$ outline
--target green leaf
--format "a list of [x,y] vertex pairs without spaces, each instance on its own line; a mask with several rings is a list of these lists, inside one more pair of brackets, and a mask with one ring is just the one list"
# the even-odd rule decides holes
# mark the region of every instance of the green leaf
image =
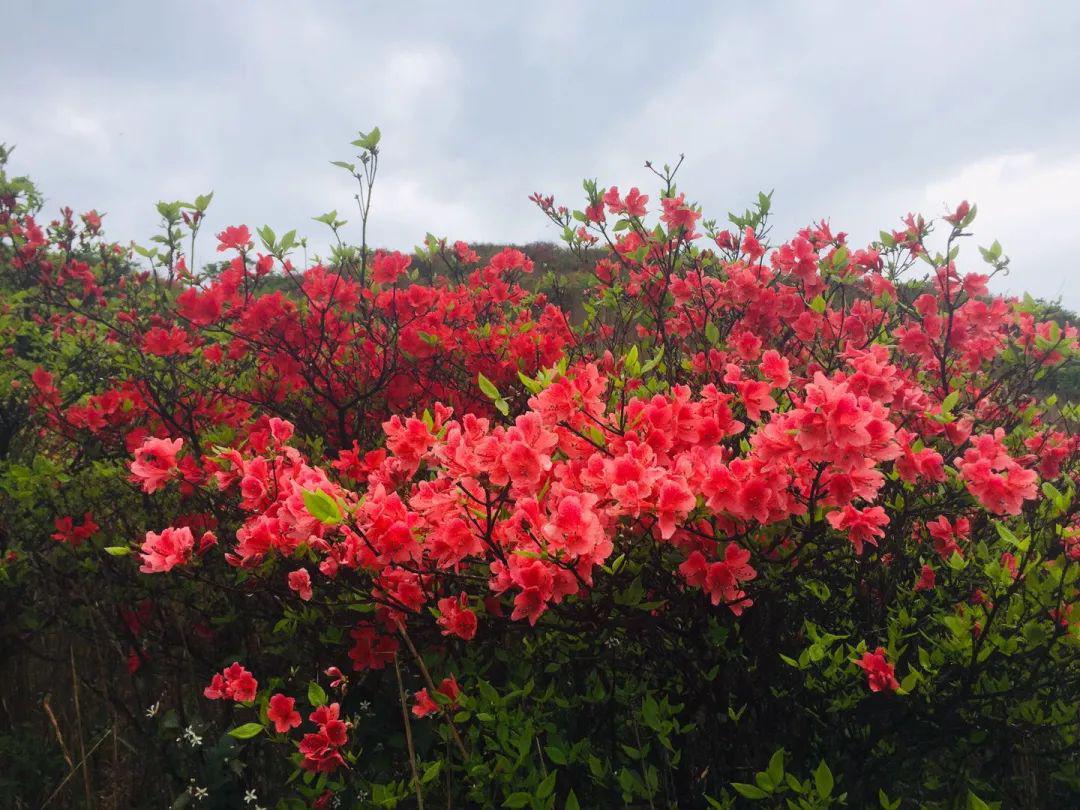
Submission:
[[1024,545],[1009,528],[1004,524],[998,521],[995,521],[995,527],[1000,537],[1011,545],[1019,547]]
[[781,748],[773,754],[766,771],[771,780],[774,785],[778,785],[783,781],[784,773],[784,749]]
[[732,787],[741,795],[746,798],[754,800],[764,799],[768,797],[768,793],[754,785],[743,783],[731,783]]
[[443,764],[442,760],[438,760],[426,767],[423,775],[421,779],[421,784],[427,784],[435,780],[438,776],[441,770]]
[[711,321],[709,321],[706,326],[705,332],[708,343],[714,346],[719,343],[720,336],[717,326]]
[[827,585],[821,582],[812,580],[807,583],[808,590],[817,598],[822,602],[827,602],[830,596],[831,592]]
[[968,806],[969,810],[989,810],[989,805],[973,793],[974,792],[968,791]]
[[130,555],[132,552],[131,548],[126,546],[114,546],[112,547],[105,547],[104,550],[109,555],[118,557]]
[[253,722],[249,722],[231,730],[227,733],[237,739],[250,739],[256,736],[262,732],[264,727],[259,723]]
[[265,225],[260,228],[257,228],[256,231],[267,250],[273,251],[276,241],[276,235],[269,225]]
[[537,798],[545,798],[553,793],[556,783],[557,771],[552,771],[540,784],[537,788],[536,794]]
[[531,797],[529,793],[521,791],[517,791],[509,795],[501,806],[508,808],[521,808],[531,804]]
[[1058,508],[1067,508],[1068,503],[1064,495],[1050,482],[1044,482],[1041,488],[1044,495]]
[[342,518],[341,512],[337,503],[333,498],[322,490],[312,491],[304,490],[303,499],[305,507],[310,514],[324,524],[335,525],[341,522]]
[[818,795],[824,799],[831,795],[834,785],[834,778],[829,768],[823,759],[814,772],[815,785]]
[[573,789],[571,789],[568,794],[564,806],[564,810],[580,810],[580,804]]
[[951,412],[958,402],[959,400],[960,394],[959,390],[954,390],[948,394],[942,402],[941,406],[942,412],[946,413]]
[[641,373],[644,374],[653,370],[662,360],[664,353],[664,347],[661,346],[652,359],[648,361],[645,365],[641,367]]
[[977,216],[978,208],[976,204],[973,204],[968,213],[960,223],[960,228],[965,228],[971,224]]
[[644,700],[642,708],[642,717],[646,725],[655,730],[659,730],[661,721],[659,705],[655,699],[650,696]]
[[359,138],[351,142],[351,144],[367,151],[373,151],[377,146],[381,138],[381,132],[377,126],[368,133],[361,132]]
[[156,207],[159,214],[167,221],[171,223],[179,219],[181,203],[160,201]]
[[557,765],[566,765],[568,761],[566,754],[562,749],[554,745],[548,744],[550,745],[545,746],[545,752],[550,760]]
[[323,706],[327,701],[327,693],[316,681],[310,681],[307,692],[308,701],[311,705],[316,707]]
[[543,390],[544,386],[542,382],[529,377],[519,370],[518,374],[519,380],[526,389],[535,394]]
[[993,264],[1002,256],[1002,247],[996,239],[990,248],[979,247],[979,249],[984,261]]
[[482,373],[478,373],[477,379],[478,385],[481,391],[485,396],[494,401],[501,399],[501,395],[494,383]]

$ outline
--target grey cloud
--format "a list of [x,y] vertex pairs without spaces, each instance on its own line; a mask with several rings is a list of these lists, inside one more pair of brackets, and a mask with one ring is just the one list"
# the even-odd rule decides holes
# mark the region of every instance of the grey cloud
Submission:
[[[194,2],[170,5],[107,0],[24,4],[5,12],[13,36],[0,56],[0,140],[17,143],[16,165],[37,179],[52,204],[106,210],[114,238],[146,240],[157,222],[152,203],[215,189],[210,229],[240,222],[298,229],[321,239],[310,217],[335,207],[348,217],[352,191],[328,161],[346,157],[354,131],[378,124],[384,132],[384,157],[373,228],[378,242],[406,249],[430,231],[458,238],[519,241],[554,236],[526,199],[532,191],[554,192],[572,205],[580,199],[580,178],[596,176],[606,184],[650,186],[641,162],[688,156],[679,184],[715,218],[744,205],[761,189],[776,188],[777,234],[823,216],[864,241],[911,209],[940,214],[945,192],[974,197],[960,186],[972,177],[985,192],[983,245],[1001,235],[1015,272],[1001,289],[1026,289],[1080,306],[1080,292],[1061,284],[1072,250],[1071,211],[1080,217],[1080,192],[1063,182],[1080,156],[1080,112],[1069,102],[1080,67],[1080,6],[1060,4],[1047,14],[1021,4],[912,2],[901,5],[812,2],[745,4],[416,3],[348,2]],[[1009,155],[1033,156],[997,179],[972,171]],[[1056,216],[1041,216],[1039,190],[1054,201]]]

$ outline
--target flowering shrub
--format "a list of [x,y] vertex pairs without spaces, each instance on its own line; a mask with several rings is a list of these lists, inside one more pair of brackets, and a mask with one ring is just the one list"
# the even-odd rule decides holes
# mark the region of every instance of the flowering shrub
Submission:
[[[999,245],[981,249],[986,273],[961,266],[960,250],[977,212],[965,203],[936,222],[913,215],[863,249],[822,221],[777,244],[770,239],[768,195],[722,230],[689,201],[665,167],[657,194],[587,183],[582,211],[533,196],[590,277],[577,318],[552,304],[530,258],[510,247],[483,259],[470,246],[429,237],[417,257],[344,245],[337,212],[320,217],[337,241],[331,257],[296,268],[297,236],[230,226],[216,236],[220,262],[197,271],[193,255],[210,196],[159,206],[164,228],[152,249],[105,244],[95,212],[39,226],[36,199],[24,187],[0,195],[6,378],[19,449],[3,456],[5,599],[55,610],[52,619],[107,635],[127,674],[113,673],[101,696],[154,746],[180,803],[384,806],[445,802],[456,807],[733,806],[754,800],[799,807],[1059,804],[1080,787],[1080,700],[1076,403],[1044,394],[1079,351],[1076,326],[1041,316],[1040,304],[991,296],[986,283],[1008,267]],[[360,164],[338,163],[359,182],[364,234],[380,151],[377,129],[356,141]],[[175,747],[199,749],[194,771],[177,772]],[[419,283],[413,258],[441,268],[430,283]]]

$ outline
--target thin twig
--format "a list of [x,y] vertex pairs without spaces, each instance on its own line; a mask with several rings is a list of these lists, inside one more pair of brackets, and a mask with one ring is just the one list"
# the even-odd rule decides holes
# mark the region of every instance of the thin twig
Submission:
[[74,769],[74,763],[66,745],[57,720],[50,704],[50,695],[46,694],[43,700],[43,707],[48,717],[57,739],[63,755],[69,769]]
[[82,759],[81,764],[82,768],[86,805],[89,808],[94,806],[93,793],[89,769],[86,765],[87,754],[83,733],[83,724],[80,703],[80,693],[73,646],[69,648],[74,698],[74,704],[76,716],[76,728],[78,735],[79,748]]
[[52,800],[60,791],[76,772],[85,764],[86,760],[105,740],[109,735],[113,733],[114,729],[110,727],[89,750],[77,766],[73,767],[49,797],[41,805],[42,809],[49,805]]
[[407,632],[403,622],[398,625],[400,634],[410,651],[420,670],[430,695],[448,724],[454,740],[464,762],[468,762],[469,756],[459,732],[447,708],[434,698],[435,694],[438,691],[427,668]]
[[394,661],[407,747],[417,802],[419,810],[423,810],[423,801],[421,787],[416,760],[410,721],[400,666],[399,658],[395,653]]

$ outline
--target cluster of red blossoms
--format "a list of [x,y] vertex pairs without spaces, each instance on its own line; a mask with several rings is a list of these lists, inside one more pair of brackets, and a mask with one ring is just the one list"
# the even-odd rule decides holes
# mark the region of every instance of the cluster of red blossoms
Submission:
[[[302,756],[301,766],[307,770],[319,773],[329,773],[346,764],[340,750],[348,743],[348,725],[340,717],[340,704],[334,703],[316,707],[308,719],[318,727],[316,731],[304,734],[297,746]],[[296,709],[296,699],[281,693],[275,693],[269,698],[266,714],[278,734],[288,734],[292,728],[299,728],[302,724],[302,717]]]
[[308,718],[319,727],[317,731],[305,734],[299,744],[299,751],[303,755],[302,766],[307,770],[319,773],[329,773],[346,764],[340,749],[348,743],[347,724],[339,718],[340,707],[338,702],[316,708]]
[[[240,505],[250,513],[226,559],[236,566],[258,566],[271,552],[289,557],[302,543],[320,554],[319,572],[332,580],[342,567],[371,573],[390,634],[404,613],[417,613],[433,596],[431,575],[488,556],[493,595],[513,595],[512,619],[535,621],[551,606],[590,587],[595,569],[610,557],[619,536],[644,534],[685,552],[679,570],[688,585],[704,589],[712,602],[740,612],[751,603],[741,586],[756,576],[751,549],[721,539],[750,534],[806,514],[810,502],[829,508],[828,524],[847,537],[857,555],[883,537],[891,518],[874,500],[886,479],[882,465],[893,462],[904,480],[938,482],[944,478],[942,452],[926,447],[915,450],[913,433],[896,429],[892,419],[925,420],[926,395],[876,347],[846,353],[847,367],[827,375],[818,370],[801,384],[773,358],[762,358],[756,379],[749,363],[724,374],[733,394],[707,384],[695,398],[685,386],[610,408],[611,381],[593,363],[574,367],[529,400],[530,409],[505,426],[469,412],[457,420],[451,408],[438,406],[425,419],[393,417],[385,423],[387,453],[369,463],[364,493],[341,486],[286,443],[293,426],[279,420],[265,455],[231,450],[219,459],[213,477],[221,489],[239,488]],[[955,464],[969,490],[989,512],[1015,513],[1024,500],[1036,498],[1035,471],[1021,467],[994,436],[977,437]],[[463,595],[438,599],[443,631],[468,639],[476,633],[476,616]],[[734,417],[737,407],[759,425],[742,454],[734,454],[722,440],[747,434],[746,423]],[[318,492],[343,518],[329,523],[310,511],[309,494]],[[156,481],[178,466],[174,455],[163,464],[132,470],[138,478]],[[309,599],[312,585],[306,569],[289,573],[290,588]],[[174,553],[148,557],[162,569],[191,550],[188,535]],[[369,626],[358,630],[360,639],[377,643],[379,632]],[[765,422],[781,393],[791,405]],[[364,653],[353,655],[358,667],[373,664]],[[953,549],[934,534],[941,556]],[[969,443],[968,436],[950,436],[950,443]]]
[[[148,532],[142,545],[140,553],[142,560],[140,571],[144,573],[165,573],[176,567],[188,564],[196,550],[196,543],[191,528],[184,526],[176,528],[166,528],[159,534]],[[204,554],[218,542],[213,532],[208,531],[202,535],[198,544],[198,554]]]
[[[439,706],[431,696],[426,688],[416,691],[415,702],[411,712],[418,718],[423,718],[439,711]],[[440,683],[436,691],[445,699],[447,709],[451,711],[457,709],[457,701],[461,693],[460,688],[455,678],[451,675]]]
[[879,646],[875,651],[865,653],[856,663],[867,675],[869,689],[874,692],[886,691],[891,692],[896,691],[900,686],[894,674],[894,666],[888,662],[885,650]]
[[[346,764],[340,750],[348,741],[348,726],[340,717],[340,707],[338,703],[316,707],[308,719],[318,727],[316,731],[304,734],[298,745],[302,758],[302,767],[313,772],[329,773]],[[214,675],[210,684],[204,691],[204,696],[210,699],[220,699],[246,703],[255,700],[258,688],[257,681],[251,673],[238,663],[234,663],[218,674]],[[295,709],[295,699],[279,692],[270,697],[267,707],[267,717],[279,734],[285,734],[302,724],[301,716]]]
[[209,699],[220,700],[232,700],[237,702],[246,703],[254,700],[258,689],[257,681],[252,674],[237,661],[219,673],[214,675],[209,686],[204,689],[204,696]]
[[81,523],[76,525],[72,516],[65,516],[55,519],[56,532],[51,536],[55,541],[68,543],[76,548],[99,531],[100,527],[94,520],[90,512],[86,512]]

